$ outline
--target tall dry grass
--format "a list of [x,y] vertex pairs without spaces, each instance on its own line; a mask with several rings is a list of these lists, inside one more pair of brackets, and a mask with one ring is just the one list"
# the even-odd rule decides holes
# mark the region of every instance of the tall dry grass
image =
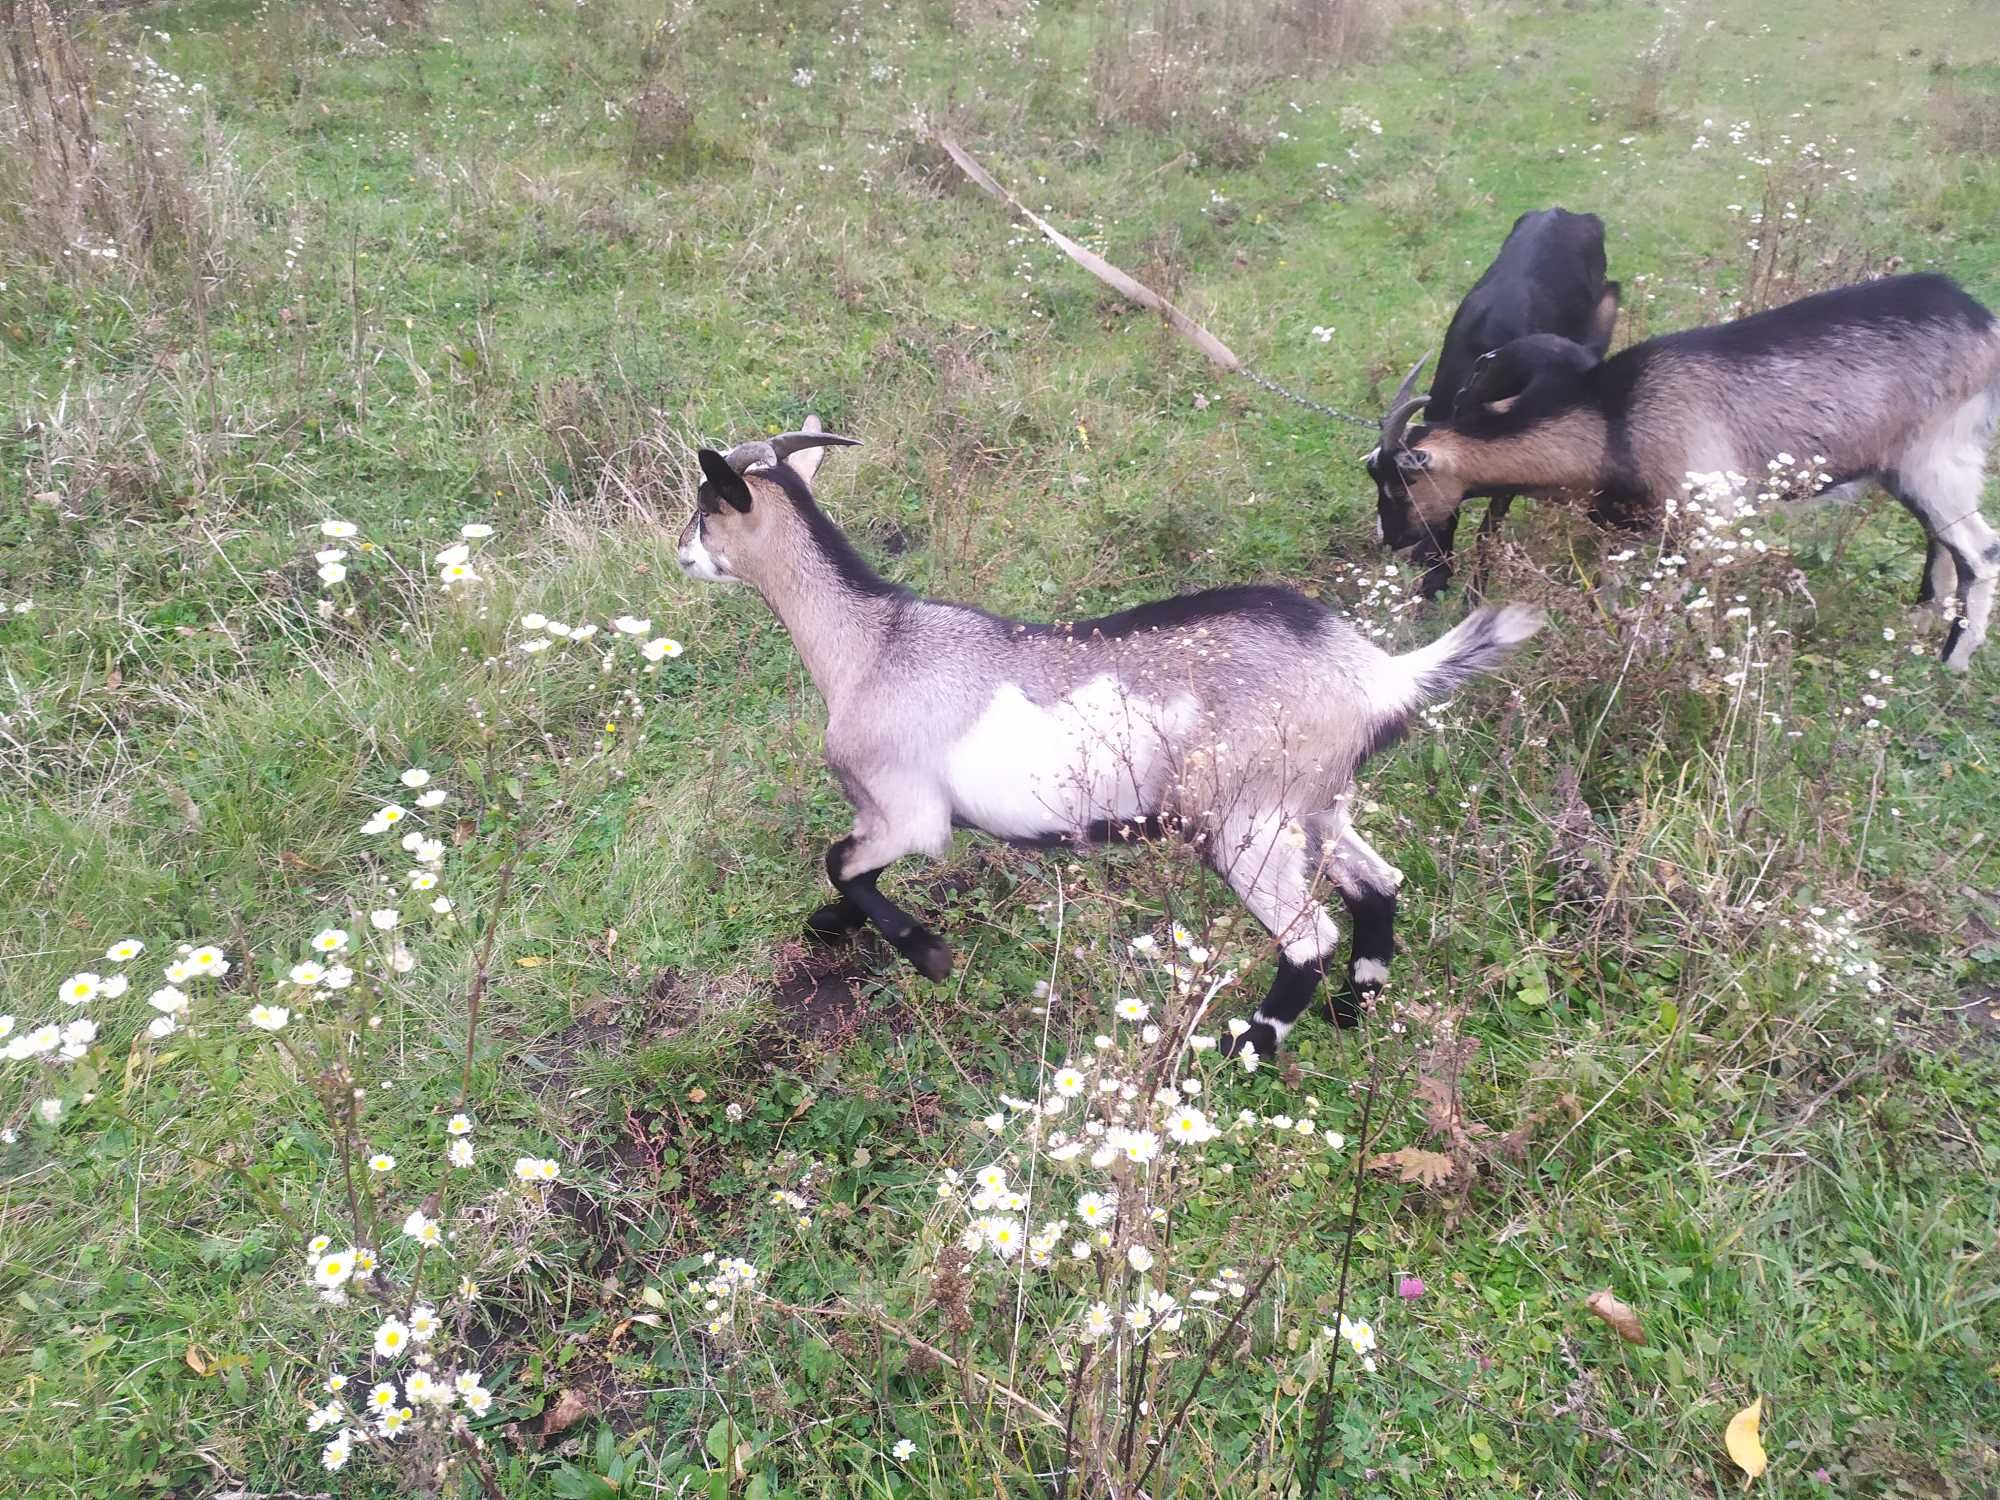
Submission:
[[4,50],[5,93],[0,95],[0,264],[42,267],[66,279],[140,274],[171,261],[212,277],[227,244],[239,234],[246,220],[245,189],[201,85],[185,83],[149,55],[144,29],[130,45],[98,37],[91,8],[42,0],[0,0],[0,50]]
[[1259,143],[1246,118],[1247,95],[1282,79],[1312,74],[1345,62],[1386,27],[1389,0],[1119,0],[1100,15],[1092,50],[1089,80],[1099,120],[1179,135],[1216,166],[1240,166],[1255,158]]

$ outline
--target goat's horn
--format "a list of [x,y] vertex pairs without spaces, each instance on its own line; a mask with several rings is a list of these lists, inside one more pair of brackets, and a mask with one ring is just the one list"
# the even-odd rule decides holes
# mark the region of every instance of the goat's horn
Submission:
[[816,447],[847,446],[860,446],[860,440],[821,431],[810,430],[787,433],[772,438],[769,445],[779,462],[785,459],[795,452]]
[[859,446],[860,440],[823,432],[800,431],[781,434],[768,439],[749,440],[733,447],[724,455],[731,468],[740,474],[754,467],[773,467],[796,451],[823,446]]
[[1428,401],[1428,393],[1412,396],[1419,373],[1429,357],[1425,355],[1414,364],[1404,378],[1391,402],[1381,426],[1381,447],[1386,451],[1401,443],[1411,416]]
[[753,467],[771,467],[779,461],[771,442],[764,440],[750,440],[731,447],[723,456],[728,465],[740,475]]

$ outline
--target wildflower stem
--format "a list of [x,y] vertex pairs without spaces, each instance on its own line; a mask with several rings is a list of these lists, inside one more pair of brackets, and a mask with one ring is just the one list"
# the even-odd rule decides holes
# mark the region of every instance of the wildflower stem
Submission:
[[111,1106],[110,1113],[131,1128],[137,1137],[163,1146],[184,1158],[227,1173],[236,1178],[269,1213],[281,1220],[296,1234],[304,1239],[306,1229],[281,1200],[271,1194],[270,1189],[244,1169],[183,1146],[167,1137],[164,1133],[149,1133],[146,1127],[124,1110]]
[[517,854],[512,849],[500,867],[498,883],[467,995],[466,1043],[457,1109],[464,1112],[470,1100],[476,1039],[484,995],[488,984],[491,960],[501,918],[510,896]]
[[467,1455],[474,1473],[484,1493],[492,1500],[506,1500],[505,1492],[501,1489],[488,1459],[472,1433],[460,1426],[454,1434]]
[[1142,1493],[1147,1480],[1165,1447],[1165,1437],[1178,1429],[1196,1398],[1219,1350],[1232,1342],[1237,1329],[1245,1316],[1260,1299],[1262,1291],[1279,1264],[1273,1257],[1240,1301],[1228,1324],[1206,1349],[1194,1379],[1172,1419],[1161,1429],[1162,1441],[1155,1446],[1146,1466],[1139,1474],[1132,1487],[1134,1493]]
[[[1359,1210],[1365,1178],[1373,1108],[1381,1083],[1382,1047],[1371,1048],[1370,1080],[1364,1099],[1358,1139],[1354,1155],[1354,1179],[1342,1249],[1341,1267],[1336,1296],[1335,1315],[1336,1327],[1344,1314],[1354,1245],[1358,1231]],[[1314,1500],[1318,1493],[1324,1452],[1334,1405],[1334,1378],[1342,1340],[1335,1338],[1329,1351],[1326,1382],[1317,1411],[1308,1456],[1308,1468],[1302,1479],[1304,1500]]]
[[808,1315],[839,1318],[858,1317],[894,1334],[941,1363],[983,1385],[1009,1403],[1048,1426],[1062,1431],[1065,1424],[1061,1419],[1003,1382],[976,1369],[946,1353],[918,1335],[906,1325],[883,1312],[851,1304],[832,1306],[810,1306],[790,1304],[768,1296],[764,1300],[771,1306],[788,1315],[799,1317]]

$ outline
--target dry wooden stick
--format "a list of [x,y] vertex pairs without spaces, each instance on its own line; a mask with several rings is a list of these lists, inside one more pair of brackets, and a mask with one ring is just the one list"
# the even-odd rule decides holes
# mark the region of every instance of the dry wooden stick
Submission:
[[935,140],[975,185],[1025,218],[1078,265],[1129,300],[1158,313],[1173,329],[1193,343],[1217,367],[1229,373],[1247,373],[1240,359],[1227,346],[1166,299],[1077,242],[1064,235],[1013,196],[950,137],[939,132]]

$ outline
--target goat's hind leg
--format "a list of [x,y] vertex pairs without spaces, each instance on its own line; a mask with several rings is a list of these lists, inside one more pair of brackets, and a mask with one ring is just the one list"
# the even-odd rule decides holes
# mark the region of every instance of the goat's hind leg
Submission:
[[809,928],[830,913],[827,925],[844,924],[848,934],[861,924],[849,920],[854,911],[878,930],[922,975],[936,983],[945,980],[952,970],[952,948],[927,927],[880,892],[876,882],[882,870],[903,855],[919,851],[934,852],[949,840],[949,815],[942,820],[942,834],[929,826],[935,819],[920,819],[906,827],[896,827],[873,815],[858,815],[853,833],[828,848],[825,868],[840,897],[809,920]]
[[1340,893],[1352,924],[1346,989],[1329,996],[1329,1012],[1336,1025],[1350,1029],[1387,982],[1394,953],[1394,925],[1402,873],[1386,861],[1351,827],[1346,827],[1324,845],[1320,864]]
[[1957,595],[1957,577],[1956,566],[1949,548],[1934,536],[1928,539],[1925,563],[1914,606],[1918,611],[1926,610],[1942,618],[1948,613],[1949,603]]
[[1269,990],[1253,1015],[1248,1031],[1226,1043],[1229,1056],[1252,1046],[1260,1057],[1270,1058],[1310,1004],[1324,976],[1326,960],[1338,947],[1339,930],[1321,903],[1314,887],[1315,836],[1301,823],[1271,814],[1234,823],[1213,846],[1211,860],[1247,908],[1279,943],[1277,969]]
[[1940,657],[1951,670],[1967,670],[1972,655],[1987,636],[2000,574],[2000,536],[1980,512],[1986,447],[2000,413],[2000,390],[1973,398],[1955,410],[1911,445],[1888,480],[1893,493],[1924,525],[1931,548],[1926,561],[1926,591],[1935,596],[1945,577],[1945,552],[1956,587],[1958,609]]

